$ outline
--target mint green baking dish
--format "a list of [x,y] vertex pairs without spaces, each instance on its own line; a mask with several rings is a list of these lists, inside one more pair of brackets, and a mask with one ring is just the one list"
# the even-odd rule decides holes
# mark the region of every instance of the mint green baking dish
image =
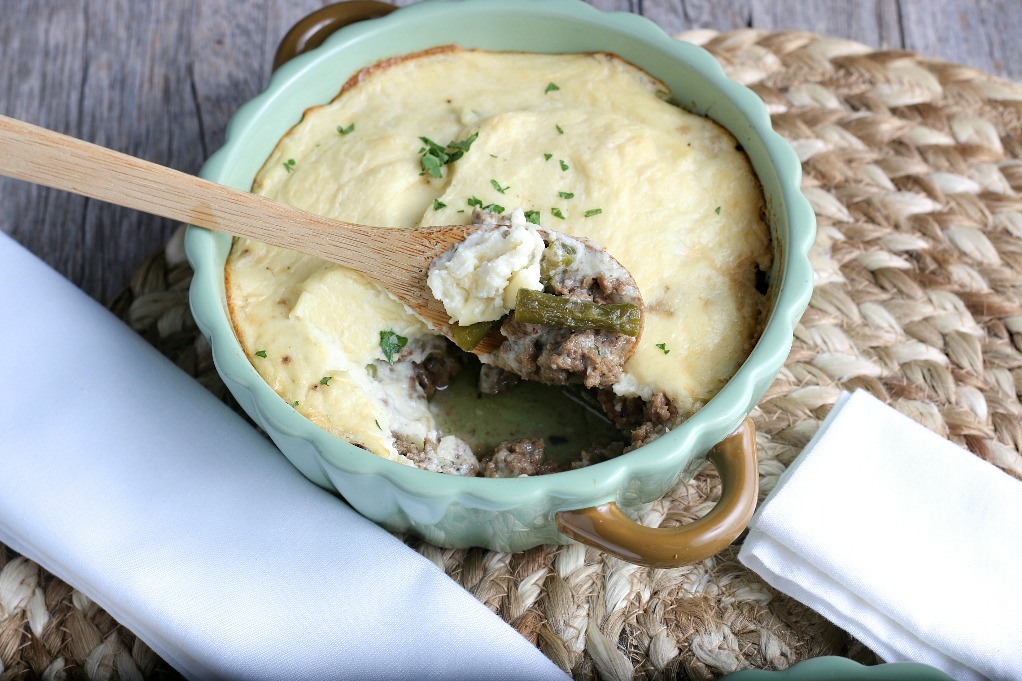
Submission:
[[[337,492],[359,512],[392,531],[413,532],[435,544],[450,547],[479,546],[511,552],[546,543],[584,541],[640,564],[662,566],[698,561],[728,545],[744,528],[756,503],[757,477],[753,434],[741,425],[784,363],[793,341],[793,330],[810,298],[813,276],[807,253],[815,237],[815,216],[800,190],[801,164],[790,146],[771,129],[769,116],[761,100],[748,89],[726,78],[716,61],[701,48],[675,40],[639,15],[602,12],[575,0],[430,0],[339,29],[320,46],[285,63],[274,75],[265,91],[239,109],[228,125],[225,145],[206,162],[201,176],[245,191],[279,139],[299,121],[305,108],[331,101],[351,74],[382,59],[447,44],[487,49],[550,52],[612,51],[667,83],[678,105],[716,120],[731,132],[748,153],[766,195],[775,256],[769,284],[773,305],[764,333],[748,359],[720,393],[681,426],[652,443],[620,457],[587,468],[531,478],[494,479],[445,476],[384,460],[328,434],[287,405],[255,372],[235,337],[226,307],[223,266],[232,241],[228,236],[189,226],[185,248],[195,272],[190,292],[193,315],[211,345],[217,370],[240,404],[296,467],[314,483]],[[628,512],[657,499],[699,468],[708,455],[721,471],[724,488],[721,503],[696,524],[672,531],[643,528],[628,519]]]

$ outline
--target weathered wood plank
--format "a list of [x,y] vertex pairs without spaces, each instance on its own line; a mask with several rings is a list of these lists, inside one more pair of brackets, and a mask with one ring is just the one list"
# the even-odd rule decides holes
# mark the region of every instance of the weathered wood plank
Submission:
[[[0,22],[0,112],[33,122],[188,172],[196,172],[205,157],[222,144],[225,124],[237,107],[265,86],[276,44],[290,25],[326,0],[254,0],[246,3],[212,0],[4,0],[4,14],[17,20]],[[749,25],[766,30],[796,29],[849,38],[877,47],[902,47],[1022,80],[1022,13],[1021,0],[816,0],[589,0],[602,10],[641,12],[672,33],[693,28],[733,29]],[[144,256],[165,242],[174,224],[58,192],[0,178],[0,227],[102,302],[121,289]],[[396,0],[403,6],[415,0]]]
[[1018,0],[977,0],[973,2],[932,2],[928,0],[900,0],[905,48],[923,54],[970,66],[1015,80],[1022,80],[1022,42],[1018,39],[1022,32],[1022,3]]
[[728,2],[720,2],[713,0],[676,0],[668,2],[652,2],[645,0],[643,4],[643,14],[659,25],[667,32],[673,34],[690,29],[709,28],[721,31],[733,30],[750,26],[751,12],[750,0],[732,0]]
[[846,38],[863,43],[875,48],[900,48],[902,44],[897,0],[819,0],[811,3],[800,0],[751,0],[751,26],[769,31],[792,30],[804,30],[819,34]]
[[[0,22],[0,60],[5,66],[0,72],[0,112],[72,135],[80,135],[82,110],[81,93],[83,86],[87,50],[85,6],[82,2],[11,0],[4,7],[5,13],[21,20]],[[0,227],[78,285],[89,285],[89,292],[95,294],[98,282],[87,280],[81,273],[81,245],[72,234],[81,230],[86,199],[0,177]]]
[[190,38],[189,61],[189,82],[199,128],[202,158],[206,157],[223,145],[226,123],[241,103],[257,95],[265,86],[269,65],[265,43],[267,20],[266,3],[252,2],[240,3],[196,2],[191,14],[192,30]]
[[[158,3],[118,0],[87,3],[87,53],[84,85],[81,94],[81,136],[86,140],[187,172],[196,173],[203,159],[198,122],[191,92],[188,50],[191,34],[191,2]],[[100,300],[109,299],[127,282],[135,266],[164,243],[177,226],[170,221],[99,202],[86,201],[83,221],[65,230],[65,237],[78,245],[80,252],[75,271]]]

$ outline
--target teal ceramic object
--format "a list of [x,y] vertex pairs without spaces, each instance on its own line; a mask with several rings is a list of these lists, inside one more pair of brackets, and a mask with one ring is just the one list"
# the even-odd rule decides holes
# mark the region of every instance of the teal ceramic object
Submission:
[[777,671],[745,670],[724,676],[725,681],[952,681],[951,677],[931,666],[915,663],[894,663],[871,666],[864,666],[848,659],[836,657],[821,657],[801,662],[785,670]]
[[269,435],[290,461],[315,483],[338,492],[359,512],[393,531],[411,531],[440,546],[481,546],[511,552],[546,543],[568,543],[554,523],[557,512],[615,501],[625,512],[657,499],[698,468],[709,449],[737,428],[779,371],[791,347],[794,326],[807,305],[813,282],[807,254],[815,236],[815,218],[800,190],[801,166],[791,147],[772,131],[765,105],[748,89],[726,78],[716,61],[701,48],[674,40],[647,19],[631,14],[602,12],[575,0],[442,0],[417,3],[380,18],[342,28],[320,47],[281,66],[263,93],[242,107],[228,124],[226,145],[209,159],[200,174],[208,179],[246,191],[278,140],[299,121],[305,108],[331,101],[351,74],[381,59],[447,44],[489,49],[552,52],[610,51],[664,80],[679,105],[717,120],[737,138],[748,154],[766,194],[776,254],[770,284],[775,303],[761,340],[743,366],[721,392],[687,422],[658,440],[624,456],[583,469],[530,478],[503,479],[461,478],[423,471],[384,460],[326,433],[283,402],[252,368],[233,332],[226,308],[223,267],[232,239],[191,226],[186,236],[186,249],[195,273],[191,289],[191,306],[197,323],[210,342],[218,372],[244,409]]

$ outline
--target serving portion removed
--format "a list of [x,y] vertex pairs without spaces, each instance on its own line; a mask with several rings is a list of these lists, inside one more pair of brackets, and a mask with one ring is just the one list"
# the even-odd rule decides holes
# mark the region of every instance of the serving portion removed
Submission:
[[[653,441],[687,419],[719,391],[753,349],[765,322],[770,300],[765,286],[773,258],[762,190],[742,147],[721,125],[668,103],[664,84],[616,56],[602,53],[550,55],[443,47],[380,62],[352,76],[334,102],[310,109],[277,146],[255,179],[253,191],[312,212],[357,223],[407,227],[479,222],[515,233],[512,255],[528,265],[510,270],[503,289],[473,301],[472,291],[485,285],[473,263],[449,270],[436,290],[456,303],[456,320],[467,326],[499,320],[514,306],[540,316],[499,323],[505,339],[499,349],[481,355],[481,367],[378,287],[350,269],[247,240],[236,240],[226,264],[226,291],[235,332],[254,367],[283,400],[322,428],[384,458],[430,470],[461,475],[517,476],[565,470],[601,461]],[[576,249],[535,238],[539,224],[604,248],[632,277],[609,277],[611,264],[574,260]],[[544,291],[574,300],[602,321],[589,329],[550,317]],[[645,303],[641,335],[613,327],[608,314]],[[543,382],[573,385],[541,396],[507,371]],[[520,414],[530,409],[556,416],[541,423]]]

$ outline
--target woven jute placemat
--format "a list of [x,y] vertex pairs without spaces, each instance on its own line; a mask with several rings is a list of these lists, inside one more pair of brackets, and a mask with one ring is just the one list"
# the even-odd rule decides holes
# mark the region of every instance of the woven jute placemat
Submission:
[[[753,88],[768,104],[775,128],[795,145],[804,163],[804,188],[819,217],[819,235],[812,255],[818,283],[786,365],[753,414],[757,426],[763,496],[813,435],[842,390],[864,389],[1018,479],[1022,472],[1022,87],[971,69],[902,51],[874,51],[860,44],[803,33],[697,31],[679,36],[708,48],[735,79]],[[784,668],[804,658],[833,653],[872,663],[873,654],[817,614],[765,585],[736,560],[737,546],[701,564],[677,569],[648,569],[627,564],[582,547],[541,547],[518,554],[438,548],[409,537],[405,539],[577,678],[713,678],[740,668]],[[45,676],[52,678],[175,678],[175,672],[89,598],[0,545],[0,680]],[[154,345],[216,394],[230,401],[186,308],[190,273],[177,236],[161,252],[144,262],[112,309]],[[647,524],[685,523],[711,507],[720,490],[712,469],[650,506],[640,519]],[[863,504],[884,504],[863,489]]]

